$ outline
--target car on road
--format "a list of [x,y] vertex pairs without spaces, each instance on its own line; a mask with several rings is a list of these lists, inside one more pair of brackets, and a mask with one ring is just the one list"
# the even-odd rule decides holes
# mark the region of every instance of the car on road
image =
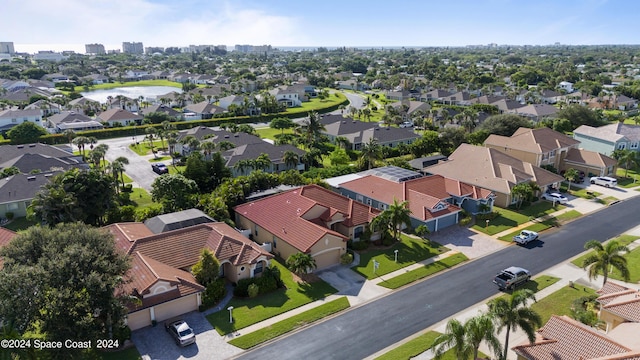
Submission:
[[169,321],[165,323],[165,328],[171,335],[174,339],[177,345],[182,346],[186,346],[192,344],[196,342],[196,338],[195,334],[189,326],[184,320],[181,319]]
[[507,290],[512,289],[521,284],[525,283],[530,280],[531,276],[529,271],[520,267],[513,266],[503,270],[497,274],[493,281],[498,286],[500,290],[507,289]]
[[608,187],[606,188],[618,186],[617,185],[617,180],[614,178],[604,176],[602,177],[591,177],[590,179],[590,183],[598,185]]
[[167,174],[169,171],[165,164],[161,163],[155,163],[151,165],[153,171],[158,174]]
[[513,241],[519,245],[523,245],[535,240],[538,239],[538,233],[534,231],[526,230],[522,230],[519,234],[513,237]]
[[401,128],[409,128],[413,126],[413,123],[408,121],[406,121],[399,124],[400,129]]
[[544,193],[541,197],[542,199],[556,203],[565,204],[568,202],[568,198],[556,192],[552,192],[554,193]]

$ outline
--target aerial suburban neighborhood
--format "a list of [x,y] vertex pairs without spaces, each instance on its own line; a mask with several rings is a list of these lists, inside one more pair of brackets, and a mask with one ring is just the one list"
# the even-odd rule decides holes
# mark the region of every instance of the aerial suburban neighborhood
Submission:
[[0,352],[8,358],[170,359],[185,358],[220,359],[330,359],[640,359],[640,113],[640,46],[497,46],[398,48],[321,47],[292,51],[266,45],[146,47],[140,42],[123,42],[122,50],[106,52],[103,44],[86,44],[86,54],[63,52],[20,53],[10,42],[0,42]]

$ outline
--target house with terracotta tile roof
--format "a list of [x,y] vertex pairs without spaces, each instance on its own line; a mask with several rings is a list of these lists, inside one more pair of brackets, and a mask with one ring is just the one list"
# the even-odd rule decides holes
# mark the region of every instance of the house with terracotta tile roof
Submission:
[[[11,240],[18,234],[4,227],[0,227],[0,249],[1,249],[7,245],[8,245]],[[0,269],[2,269],[3,265],[3,259],[4,258],[0,257]]]
[[640,359],[640,345],[636,337],[624,336],[614,337],[609,334],[605,335],[597,330],[568,317],[553,315],[545,325],[537,331],[534,343],[525,342],[511,349],[517,354],[517,360],[576,360],[580,359],[587,360]]
[[580,141],[546,127],[532,129],[528,128],[519,128],[513,135],[509,137],[492,134],[484,142],[485,147],[493,148],[516,158],[530,163],[536,166],[550,165],[562,172],[570,168],[582,171],[589,176],[602,176],[615,174],[617,163],[615,159],[599,153],[579,148]]
[[481,204],[486,204],[491,210],[494,194],[489,190],[439,175],[423,176],[419,173],[392,166],[388,166],[356,174],[357,178],[344,178],[348,180],[335,185],[341,194],[378,209],[385,210],[396,200],[400,202],[407,201],[412,221],[411,226],[416,227],[423,224],[432,232],[457,224],[459,220],[459,213],[463,208],[467,211],[474,214],[478,212]]
[[253,240],[261,244],[270,244],[273,252],[285,259],[299,252],[309,254],[314,258],[319,269],[340,263],[341,256],[345,254],[348,240],[359,240],[370,222],[381,211],[353,200],[317,185],[309,185],[246,203],[235,207],[237,227],[251,230]]
[[561,176],[543,169],[528,162],[521,160],[490,147],[484,147],[467,144],[462,144],[449,156],[449,160],[426,168],[423,171],[429,174],[436,174],[490,190],[495,194],[494,204],[503,207],[516,203],[518,199],[511,196],[511,189],[516,185],[522,183],[535,182],[543,192],[550,188],[559,188],[560,183],[565,179]]
[[636,334],[640,333],[640,290],[625,287],[608,281],[597,293],[601,295],[596,299],[600,305],[599,319],[605,322],[607,332],[614,329],[623,324],[627,327],[634,326],[636,330]]
[[201,294],[205,288],[196,281],[190,271],[192,266],[198,262],[202,249],[209,249],[220,262],[220,275],[232,282],[261,275],[264,269],[268,267],[273,256],[254,242],[248,239],[225,223],[217,222],[201,224],[155,234],[142,223],[116,223],[105,227],[114,237],[116,248],[131,257],[132,266],[127,276],[128,281],[123,290],[124,294],[136,296],[141,301],[129,304],[127,324],[133,330],[148,326],[154,320],[159,322],[197,309],[201,304]]

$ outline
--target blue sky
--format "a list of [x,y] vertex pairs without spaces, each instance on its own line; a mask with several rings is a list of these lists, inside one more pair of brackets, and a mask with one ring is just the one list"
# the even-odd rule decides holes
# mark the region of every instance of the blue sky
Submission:
[[559,42],[563,44],[639,44],[640,23],[637,19],[640,2],[633,0],[395,0],[388,1],[330,0],[305,1],[261,0],[3,0],[0,8],[4,15],[0,24],[0,41],[13,41],[17,51],[56,50],[74,50],[83,53],[85,43],[103,43],[107,49],[121,48],[122,41],[142,41],[145,46],[185,46],[191,44],[233,45],[238,44],[285,46],[461,46],[493,43],[543,45]]

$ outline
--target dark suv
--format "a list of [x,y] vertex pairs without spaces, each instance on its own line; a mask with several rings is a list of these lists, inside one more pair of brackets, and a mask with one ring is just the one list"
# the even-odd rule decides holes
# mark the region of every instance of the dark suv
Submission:
[[155,163],[151,165],[153,171],[158,174],[165,174],[169,172],[169,171],[165,164],[161,163]]

